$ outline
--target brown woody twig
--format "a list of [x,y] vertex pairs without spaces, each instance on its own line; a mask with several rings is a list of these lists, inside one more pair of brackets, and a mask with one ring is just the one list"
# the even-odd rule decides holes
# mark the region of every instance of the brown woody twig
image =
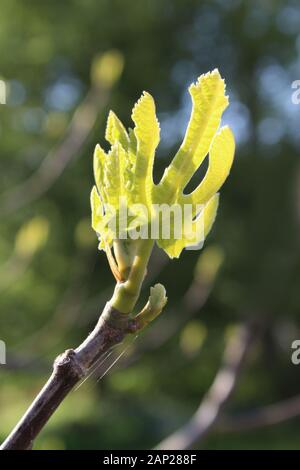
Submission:
[[82,344],[77,349],[69,349],[55,359],[54,363],[52,375],[23,417],[10,434],[0,448],[2,450],[22,450],[31,449],[35,438],[43,428],[55,411],[75,385],[86,376],[89,370],[95,363],[99,357],[113,346],[121,342],[128,333],[134,333],[142,328],[138,317],[132,319],[111,307],[110,303],[107,303],[101,316],[96,326],[92,332]]

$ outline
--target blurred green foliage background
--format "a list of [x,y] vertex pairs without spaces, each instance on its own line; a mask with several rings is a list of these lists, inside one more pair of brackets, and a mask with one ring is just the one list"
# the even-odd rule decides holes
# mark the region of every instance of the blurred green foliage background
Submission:
[[[106,376],[97,382],[110,362],[104,363],[96,373],[67,399],[37,440],[36,449],[120,449],[150,448],[184,423],[193,414],[211,383],[220,365],[226,339],[234,327],[250,319],[262,319],[267,326],[251,352],[237,388],[226,412],[230,414],[247,411],[300,394],[300,368],[291,363],[291,342],[299,338],[300,270],[300,166],[300,106],[292,103],[292,82],[300,78],[300,3],[296,0],[163,0],[93,0],[37,1],[0,0],[0,80],[5,84],[7,99],[0,107],[0,262],[0,337],[7,345],[7,366],[0,366],[0,439],[4,438],[31,401],[48,375],[54,357],[68,347],[76,346],[89,332],[113,290],[113,280],[104,254],[97,251],[97,240],[90,227],[89,193],[93,183],[92,154],[97,141],[106,147],[104,140],[105,122],[109,109],[113,109],[126,126],[131,126],[130,110],[144,89],[155,97],[162,136],[155,168],[156,182],[174,154],[184,134],[191,107],[187,86],[201,74],[218,67],[226,82],[231,104],[224,116],[224,122],[232,126],[237,142],[236,158],[231,174],[222,190],[217,220],[202,252],[186,251],[179,260],[168,261],[163,252],[154,252],[149,271],[154,280],[165,284],[170,302],[161,318],[130,345],[123,357]],[[211,449],[299,448],[299,418],[288,422],[252,431],[224,433],[213,430],[201,446]],[[182,305],[184,295],[197,276],[199,295],[207,298],[203,305],[188,315]]]

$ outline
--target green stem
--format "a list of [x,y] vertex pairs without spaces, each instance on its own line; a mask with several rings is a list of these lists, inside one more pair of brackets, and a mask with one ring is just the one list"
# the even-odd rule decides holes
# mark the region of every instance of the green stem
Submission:
[[125,314],[131,313],[138,299],[140,292],[142,283],[145,276],[147,266],[153,247],[154,241],[150,239],[148,240],[140,240],[136,255],[133,262],[132,267],[127,280],[117,284],[111,302],[112,307]]
[[123,281],[127,280],[130,273],[131,268],[136,251],[136,244],[134,240],[128,239],[122,240],[118,240],[114,241],[113,246],[114,250],[114,254],[117,262],[119,272]]

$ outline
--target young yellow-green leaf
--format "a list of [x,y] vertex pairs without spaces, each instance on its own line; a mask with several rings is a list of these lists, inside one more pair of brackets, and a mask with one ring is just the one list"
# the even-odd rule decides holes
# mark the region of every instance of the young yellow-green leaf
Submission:
[[215,135],[209,154],[209,165],[205,176],[199,185],[191,194],[182,196],[179,200],[181,204],[203,204],[214,194],[220,189],[227,177],[230,171],[233,161],[235,146],[234,138],[232,132],[229,127],[225,126]]
[[92,216],[92,228],[98,233],[100,233],[100,229],[102,221],[104,215],[104,211],[102,202],[97,190],[96,186],[93,186],[91,193],[90,200],[91,204]]
[[135,170],[134,185],[134,189],[135,197],[138,202],[143,203],[149,207],[151,203],[151,193],[153,185],[153,180],[152,176],[154,157],[156,148],[159,142],[160,134],[159,124],[156,116],[154,100],[150,94],[145,91],[135,105],[132,114],[132,119],[135,124],[134,132],[137,144]]
[[[191,85],[189,89],[192,100],[192,112],[183,142],[173,160],[165,171],[160,183],[154,186],[152,175],[155,151],[159,142],[160,130],[155,111],[155,103],[150,94],[145,92],[133,108],[132,117],[135,127],[127,132],[115,114],[110,111],[106,131],[106,138],[112,146],[108,155],[97,145],[94,156],[94,171],[97,188],[92,194],[93,227],[104,241],[100,246],[111,245],[112,240],[118,239],[117,232],[113,233],[110,224],[114,212],[124,215],[120,197],[125,200],[131,212],[124,232],[130,234],[142,226],[146,227],[156,216],[159,211],[156,205],[165,205],[169,208],[175,205],[184,210],[190,204],[192,217],[189,228],[184,224],[181,240],[175,233],[174,216],[171,217],[170,234],[166,240],[160,226],[157,243],[171,257],[178,257],[183,248],[197,244],[205,238],[213,223],[219,202],[217,193],[224,182],[231,168],[234,152],[234,138],[229,128],[225,127],[218,132],[222,114],[228,104],[228,99],[225,93],[225,84],[218,71],[213,72],[200,76],[195,84]],[[184,194],[184,188],[209,153],[209,165],[205,176],[196,189],[190,194]],[[137,218],[143,208],[149,211],[150,220],[144,217]],[[113,211],[106,208],[107,203],[113,206]],[[199,215],[199,205],[204,205]],[[201,223],[203,230],[199,230]]]
[[183,237],[179,239],[172,237],[169,239],[159,239],[158,246],[162,248],[167,253],[170,258],[178,258],[184,248],[194,246],[203,243],[213,224],[216,216],[219,202],[219,195],[215,194],[205,205],[200,213],[195,220],[193,220],[189,226],[182,227]]
[[104,181],[105,189],[107,196],[107,202],[114,207],[118,208],[119,198],[121,195],[121,183],[120,172],[119,147],[117,142],[112,147],[107,156],[105,160],[104,173]]
[[98,193],[96,186],[95,185],[92,189],[90,198],[92,215],[92,227],[101,239],[99,246],[99,249],[105,250],[107,244],[111,246],[113,241],[114,235],[107,225],[107,224],[111,216],[111,213],[105,214],[104,206]]
[[213,138],[220,124],[222,114],[228,104],[228,98],[225,94],[225,84],[218,71],[214,71],[200,76],[195,84],[192,84],[189,89],[193,105],[190,119],[183,142],[181,146],[170,165],[166,170],[160,183],[156,190],[157,198],[166,202],[168,198],[174,203],[178,192],[182,191],[194,173],[202,163],[209,150]]
[[103,201],[106,202],[107,198],[105,191],[104,177],[104,173],[105,161],[107,157],[106,153],[104,151],[100,146],[101,145],[97,144],[94,151],[93,160],[93,166],[95,182],[99,193],[100,194]]
[[126,130],[122,123],[114,113],[111,110],[108,117],[106,130],[105,137],[108,142],[113,146],[118,141],[127,152],[129,145],[129,138]]

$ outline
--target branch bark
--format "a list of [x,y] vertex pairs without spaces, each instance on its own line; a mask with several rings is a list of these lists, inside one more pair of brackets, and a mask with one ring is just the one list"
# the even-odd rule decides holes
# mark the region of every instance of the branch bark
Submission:
[[75,349],[66,350],[63,354],[59,355],[54,362],[53,371],[49,379],[27,411],[0,448],[2,450],[28,450],[32,448],[35,439],[58,407],[76,384],[86,376],[91,366],[93,366],[99,357],[113,346],[121,342],[127,334],[133,333],[142,328],[139,317],[131,318],[112,307],[110,303],[107,303],[101,316],[95,328],[81,345]]
[[106,305],[95,328],[79,347],[67,350],[54,360],[53,371],[49,379],[25,414],[2,445],[0,450],[24,450],[32,448],[34,440],[56,410],[74,386],[88,374],[89,370],[103,353],[107,352],[113,346],[121,342],[127,334],[134,333],[141,330],[149,324],[152,320],[158,316],[165,305],[167,300],[164,287],[158,283],[150,289],[150,296],[146,305],[139,314],[134,317],[131,314],[138,299],[153,246],[153,240],[140,240],[127,281],[116,284],[115,290],[112,299]]

